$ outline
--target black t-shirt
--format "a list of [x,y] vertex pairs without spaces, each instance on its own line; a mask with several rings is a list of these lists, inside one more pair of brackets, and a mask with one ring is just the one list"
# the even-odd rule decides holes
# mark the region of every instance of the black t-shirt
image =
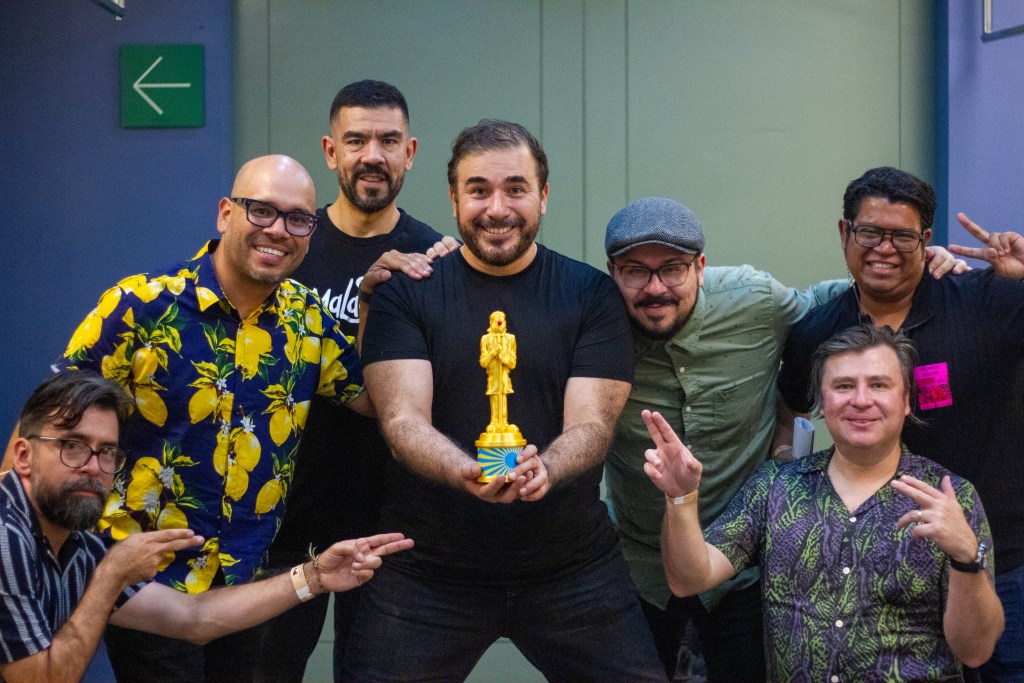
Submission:
[[[993,534],[997,574],[1024,564],[1024,357],[1024,283],[996,276],[990,269],[935,280],[926,274],[916,289],[908,315],[900,330],[914,342],[920,356],[916,372],[919,391],[914,413],[926,422],[922,427],[906,423],[901,437],[912,452],[928,457],[974,484],[984,505]],[[786,402],[793,410],[809,411],[808,384],[812,354],[819,344],[842,330],[870,319],[861,317],[853,290],[812,311],[792,329],[785,348],[778,386]]]
[[[337,540],[374,533],[382,501],[385,465],[390,456],[375,420],[364,417],[319,397],[314,397],[299,450],[293,481],[287,496],[287,509],[278,535],[271,550],[271,565],[289,564],[305,553],[310,543],[321,550]],[[358,326],[358,285],[368,268],[385,252],[392,249],[407,253],[424,252],[442,237],[439,233],[400,210],[400,218],[392,232],[367,238],[350,237],[335,226],[324,208],[316,212],[322,223],[311,238],[309,251],[292,278],[315,290],[347,336],[355,337]]]
[[[429,359],[433,374],[433,426],[475,457],[475,441],[491,420],[485,371],[479,364],[480,337],[487,332],[491,312],[505,312],[508,332],[517,338],[517,365],[510,375],[514,393],[508,396],[508,420],[519,427],[525,439],[543,451],[562,431],[564,393],[569,377],[590,377],[632,381],[631,335],[621,298],[611,279],[595,269],[539,246],[535,260],[523,271],[509,277],[490,277],[471,268],[459,252],[435,263],[433,276],[420,282],[398,275],[376,289],[363,340],[363,364],[400,359]],[[392,459],[390,467],[382,528],[403,532],[416,541],[414,549],[387,559],[391,565],[403,571],[441,581],[481,584],[528,582],[577,568],[617,547],[605,504],[599,498],[600,464],[568,483],[552,489],[542,500],[504,505],[484,502],[466,492],[429,481]]]

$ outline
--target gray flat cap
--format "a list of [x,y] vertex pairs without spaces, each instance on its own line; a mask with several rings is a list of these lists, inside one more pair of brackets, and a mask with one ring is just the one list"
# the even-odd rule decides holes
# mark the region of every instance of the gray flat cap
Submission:
[[650,197],[631,202],[612,217],[606,229],[605,247],[608,257],[613,257],[638,246],[649,244],[660,244],[688,254],[697,254],[704,251],[705,240],[701,221],[690,209],[678,202],[668,198]]

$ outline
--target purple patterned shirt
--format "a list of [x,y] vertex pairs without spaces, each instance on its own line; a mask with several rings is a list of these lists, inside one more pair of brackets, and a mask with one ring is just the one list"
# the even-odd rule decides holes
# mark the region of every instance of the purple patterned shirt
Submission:
[[[737,570],[761,564],[766,654],[771,681],[962,681],[962,668],[944,638],[942,621],[948,587],[948,557],[930,540],[912,538],[910,528],[896,529],[896,520],[918,506],[910,499],[886,484],[851,513],[834,489],[826,471],[834,449],[825,450],[789,464],[766,461],[721,516],[704,531],[706,540],[723,552]],[[952,474],[951,482],[972,529],[991,548],[991,535],[983,507],[972,484]],[[895,477],[908,474],[937,487],[948,470],[925,458],[910,453],[904,447]],[[994,579],[991,561],[988,575]]]

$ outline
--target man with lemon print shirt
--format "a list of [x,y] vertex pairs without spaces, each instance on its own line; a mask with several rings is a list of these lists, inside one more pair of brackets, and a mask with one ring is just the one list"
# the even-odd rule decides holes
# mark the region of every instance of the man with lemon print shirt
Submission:
[[[205,539],[203,546],[170,553],[155,580],[181,591],[200,594],[211,587],[252,581],[278,528],[294,466],[294,458],[313,395],[327,396],[362,414],[371,414],[357,354],[313,292],[288,278],[306,254],[310,235],[317,226],[314,182],[299,162],[284,156],[266,156],[248,162],[239,170],[230,196],[220,199],[217,224],[221,239],[209,242],[195,257],[158,275],[138,275],[124,279],[105,293],[74,334],[62,362],[66,367],[97,371],[120,383],[134,399],[135,410],[126,424],[120,443],[129,456],[109,495],[100,530],[116,541],[136,532],[186,527]],[[251,680],[253,638],[238,633],[202,646],[112,626],[107,633],[107,646],[118,680]]]

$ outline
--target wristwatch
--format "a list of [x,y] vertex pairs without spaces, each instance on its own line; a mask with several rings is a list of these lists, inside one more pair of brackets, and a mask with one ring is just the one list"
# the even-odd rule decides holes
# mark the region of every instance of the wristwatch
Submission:
[[957,561],[950,556],[949,559],[951,568],[958,571],[966,573],[977,573],[986,569],[988,563],[987,552],[988,548],[984,542],[979,541],[977,553],[975,561],[966,563]]

